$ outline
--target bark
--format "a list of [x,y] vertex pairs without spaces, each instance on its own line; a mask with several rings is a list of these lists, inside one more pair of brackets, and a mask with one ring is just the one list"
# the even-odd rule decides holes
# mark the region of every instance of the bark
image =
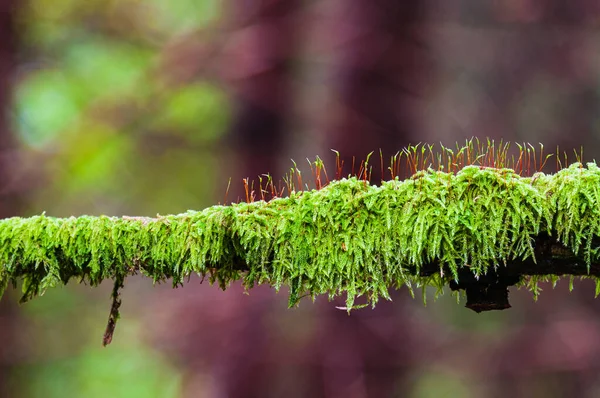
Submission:
[[[554,238],[546,236],[538,236],[535,240],[534,248],[535,258],[518,261],[511,261],[484,275],[477,277],[467,268],[463,268],[458,272],[459,282],[451,281],[449,285],[452,290],[465,290],[467,297],[466,307],[478,312],[493,310],[503,310],[511,307],[508,301],[508,287],[519,283],[526,276],[591,276],[600,277],[600,263],[591,263],[588,270],[584,257],[576,255]],[[431,275],[440,272],[440,268],[447,274],[452,271],[437,264],[428,264],[420,270],[419,274],[423,276]],[[596,247],[600,242],[596,242],[592,245]]]

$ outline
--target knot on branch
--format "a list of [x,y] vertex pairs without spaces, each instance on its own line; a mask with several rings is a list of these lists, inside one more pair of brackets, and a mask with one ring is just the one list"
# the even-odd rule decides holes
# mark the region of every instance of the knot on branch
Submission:
[[451,290],[465,290],[467,298],[466,307],[478,313],[485,311],[500,310],[511,308],[508,298],[508,287],[514,285],[520,281],[520,276],[512,275],[503,275],[496,271],[492,270],[488,271],[485,275],[476,276],[468,270],[461,270],[459,273],[459,282],[453,281],[449,283]]

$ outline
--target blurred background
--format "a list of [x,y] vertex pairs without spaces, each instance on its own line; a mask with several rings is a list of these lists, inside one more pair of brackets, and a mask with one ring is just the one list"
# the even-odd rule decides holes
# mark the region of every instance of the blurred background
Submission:
[[[153,216],[204,208],[222,201],[230,178],[229,201],[241,194],[241,179],[269,172],[277,179],[289,169],[294,158],[300,166],[317,155],[331,163],[333,147],[348,159],[381,149],[386,157],[410,143],[427,142],[451,144],[473,136],[538,143],[567,150],[584,146],[586,159],[591,160],[600,152],[600,2],[589,0],[451,0],[398,1],[394,0],[169,0],[1,0],[0,5],[0,211],[0,217],[46,213],[53,216],[92,214]],[[95,289],[73,283],[19,307],[17,290],[9,291],[0,302],[0,397],[504,397],[600,397],[600,300],[594,300],[593,284],[581,281],[569,295],[567,281],[546,287],[536,303],[528,292],[511,290],[512,310],[474,314],[448,294],[424,306],[404,289],[393,293],[393,301],[346,315],[325,298],[301,301],[299,308],[287,309],[287,293],[260,286],[245,294],[238,284],[224,292],[195,278],[178,290],[136,276],[125,281],[122,314],[112,346],[100,347],[110,305],[110,283]]]

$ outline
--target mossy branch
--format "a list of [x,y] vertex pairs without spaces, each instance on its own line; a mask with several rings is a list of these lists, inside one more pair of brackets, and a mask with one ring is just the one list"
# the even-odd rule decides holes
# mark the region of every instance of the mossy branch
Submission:
[[0,295],[9,282],[23,281],[23,302],[41,294],[48,288],[76,279],[94,286],[106,279],[115,281],[114,302],[106,342],[110,341],[118,313],[118,291],[126,276],[138,272],[159,282],[171,279],[174,286],[182,285],[192,273],[207,277],[225,289],[232,281],[241,280],[248,289],[257,284],[268,284],[279,290],[284,284],[290,287],[289,305],[294,306],[302,296],[346,294],[347,308],[356,308],[355,299],[362,295],[371,306],[381,297],[389,299],[389,288],[434,286],[440,290],[447,284],[454,289],[466,289],[471,309],[482,310],[508,307],[495,294],[518,282],[537,294],[537,281],[565,274],[595,278],[600,275],[600,170],[594,163],[576,163],[551,175],[539,173],[524,178],[510,169],[467,166],[455,174],[432,170],[422,171],[403,181],[396,179],[374,186],[362,179],[352,178],[335,181],[319,190],[291,193],[287,198],[211,207],[204,210],[153,218],[133,217],[82,216],[61,219],[42,215],[29,218],[11,218],[0,221]]

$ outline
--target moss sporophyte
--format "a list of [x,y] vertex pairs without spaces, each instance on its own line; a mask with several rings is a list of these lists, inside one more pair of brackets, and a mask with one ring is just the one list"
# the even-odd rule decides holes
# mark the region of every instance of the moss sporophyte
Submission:
[[[465,290],[468,307],[477,311],[508,308],[508,285],[524,286],[538,296],[538,281],[556,281],[560,274],[594,279],[600,290],[600,168],[594,163],[574,163],[550,175],[540,172],[548,158],[524,145],[516,156],[508,160],[508,145],[470,141],[463,147],[433,151],[431,146],[412,146],[393,156],[388,169],[391,178],[376,185],[369,182],[370,167],[367,160],[361,163],[359,172],[342,179],[343,165],[338,155],[335,176],[330,182],[320,158],[310,164],[316,189],[300,191],[303,186],[295,167],[277,188],[269,176],[256,185],[262,200],[257,200],[254,188],[245,180],[247,202],[213,206],[202,210],[153,218],[93,216],[55,218],[44,215],[0,220],[0,292],[22,280],[23,302],[43,293],[46,289],[76,279],[95,286],[107,279],[114,280],[113,304],[104,343],[109,343],[118,317],[119,291],[126,276],[138,273],[160,282],[170,279],[175,287],[184,283],[193,272],[225,288],[232,282],[240,279],[248,289],[257,284],[269,284],[277,290],[288,285],[290,307],[303,297],[346,295],[346,309],[376,304],[380,297],[390,299],[389,289],[435,287],[439,293],[448,284],[453,291]],[[366,304],[354,305],[357,297],[362,297]]]

